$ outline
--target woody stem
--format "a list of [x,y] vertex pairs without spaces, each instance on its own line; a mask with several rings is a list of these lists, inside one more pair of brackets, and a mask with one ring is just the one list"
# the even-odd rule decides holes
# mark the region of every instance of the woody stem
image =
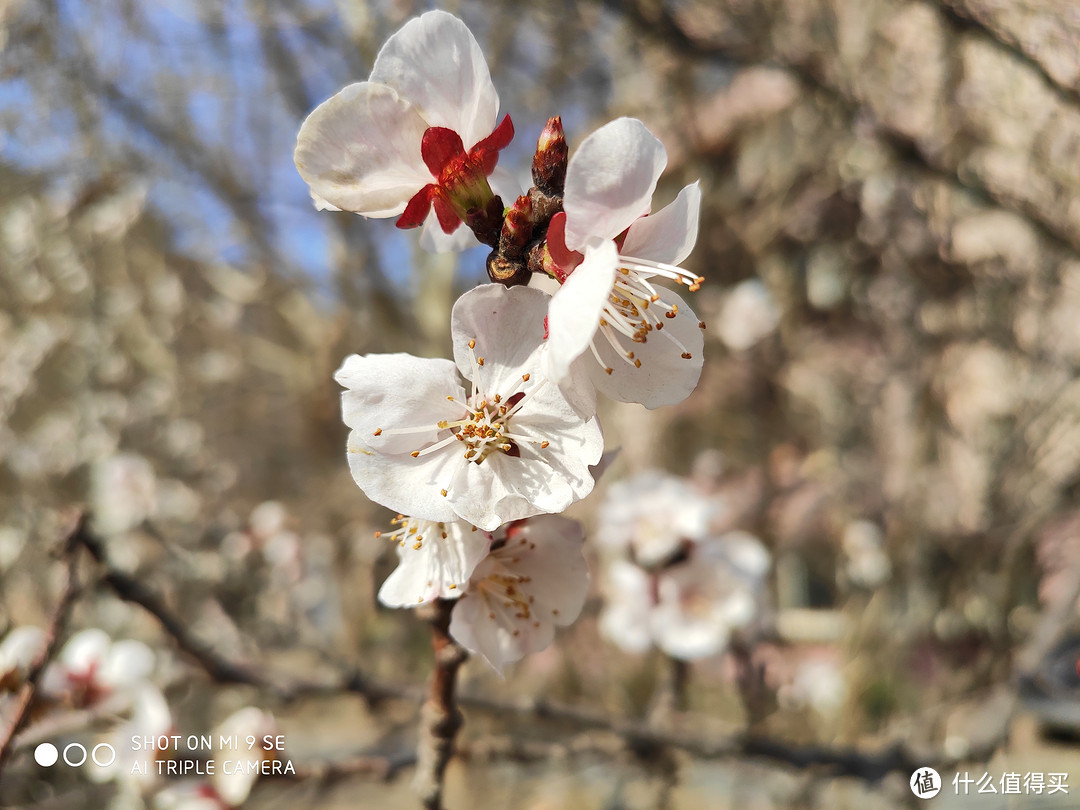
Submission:
[[449,636],[450,614],[455,601],[439,599],[417,612],[431,625],[435,666],[431,681],[429,696],[422,709],[416,771],[413,784],[414,790],[420,797],[425,810],[443,810],[442,799],[445,770],[453,752],[454,740],[463,723],[463,717],[457,703],[455,691],[458,670],[467,657],[467,652]]

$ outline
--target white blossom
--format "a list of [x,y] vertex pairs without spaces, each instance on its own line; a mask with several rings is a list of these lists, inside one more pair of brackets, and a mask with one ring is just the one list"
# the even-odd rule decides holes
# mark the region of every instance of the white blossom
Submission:
[[[443,11],[432,11],[410,21],[387,40],[377,56],[369,80],[349,85],[310,113],[300,130],[294,157],[299,173],[309,183],[316,208],[351,211],[369,217],[401,217],[399,224],[406,228],[426,220],[422,244],[434,250],[462,249],[476,243],[467,229],[456,230],[469,207],[481,207],[493,197],[487,178],[493,173],[499,152],[514,135],[509,115],[496,127],[499,100],[481,50],[468,28],[457,18]],[[507,173],[504,183],[508,190],[515,188]]]
[[454,607],[451,617],[450,633],[463,647],[480,656],[501,674],[506,665],[547,647],[553,639],[555,627],[570,625],[580,614],[588,588],[588,569],[581,551],[584,537],[581,524],[557,515],[546,515],[509,524],[495,534],[490,553],[474,570],[467,591]]
[[88,760],[88,775],[91,780],[100,783],[116,780],[130,790],[138,791],[158,779],[157,764],[158,759],[169,759],[169,751],[151,750],[141,747],[137,751],[132,744],[132,739],[158,738],[163,735],[170,735],[174,729],[172,717],[166,700],[158,687],[148,682],[137,682],[130,689],[130,717],[115,728],[106,738],[116,753],[115,761],[103,767],[92,760]]
[[34,626],[15,627],[7,633],[0,644],[0,691],[19,686],[27,674],[34,660],[44,647],[45,641],[44,631]]
[[87,706],[116,693],[133,693],[148,680],[156,666],[156,656],[148,646],[136,640],[113,641],[104,630],[91,628],[77,633],[69,639],[43,675],[43,691],[55,697],[65,696],[77,705]]
[[738,284],[728,293],[717,318],[717,330],[720,338],[732,351],[742,351],[748,349],[759,342],[774,331],[780,322],[780,313],[770,293],[763,283],[757,279],[749,279]]
[[745,532],[732,532],[716,538],[707,538],[689,546],[683,558],[658,570],[647,571],[625,560],[617,559],[608,564],[602,584],[605,606],[600,618],[600,631],[612,642],[628,652],[643,653],[653,644],[671,657],[683,660],[695,660],[718,654],[727,647],[732,632],[749,626],[761,612],[763,597],[763,579],[769,564],[769,554],[756,538]]
[[490,535],[462,521],[439,522],[419,520],[402,516],[395,519],[395,528],[392,532],[376,534],[396,541],[399,560],[399,565],[383,584],[378,595],[379,601],[390,607],[411,607],[437,599],[455,599],[463,594],[473,571],[487,553],[491,540]]
[[703,279],[677,266],[690,254],[696,240],[701,194],[697,183],[686,186],[671,204],[650,216],[653,191],[667,161],[664,146],[636,119],[620,118],[588,136],[569,161],[563,211],[552,219],[547,235],[547,246],[561,285],[550,303],[547,373],[569,387],[573,402],[587,412],[592,406],[591,391],[581,383],[584,378],[608,397],[653,408],[682,401],[695,389],[702,368],[703,324],[677,293],[653,283],[661,278],[696,290]]
[[844,573],[849,581],[856,585],[867,588],[875,588],[883,584],[890,578],[892,571],[890,559],[883,549],[884,535],[879,526],[867,520],[857,520],[848,524],[844,531],[842,545],[845,557]]
[[611,485],[600,510],[596,537],[599,546],[610,551],[629,550],[637,564],[647,568],[661,564],[678,554],[685,544],[700,540],[708,534],[711,516],[717,511],[716,503],[700,494],[686,480],[657,471],[647,471]]
[[[370,499],[408,516],[439,522],[463,520],[488,532],[507,522],[542,513],[558,513],[590,492],[595,482],[588,466],[599,462],[604,441],[596,418],[584,418],[570,406],[558,387],[539,374],[547,297],[537,290],[486,285],[463,295],[453,308],[452,325],[455,361],[417,358],[406,354],[350,356],[334,377],[346,390],[342,397],[344,422],[352,429],[347,446],[352,476]],[[468,392],[459,375],[468,380]]]
[[157,504],[157,479],[151,463],[142,456],[129,453],[121,453],[95,463],[91,470],[90,498],[95,529],[102,534],[109,535],[127,531],[137,526],[154,514]]

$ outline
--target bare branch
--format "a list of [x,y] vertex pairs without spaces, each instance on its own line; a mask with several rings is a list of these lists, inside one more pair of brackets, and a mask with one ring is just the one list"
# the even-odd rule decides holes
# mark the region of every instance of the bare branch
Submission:
[[[810,745],[802,746],[734,730],[713,737],[654,727],[642,721],[619,720],[601,712],[542,699],[510,700],[484,695],[455,695],[456,675],[465,654],[448,636],[449,605],[439,604],[434,631],[437,664],[424,712],[424,732],[429,738],[419,747],[418,766],[441,791],[441,774],[449,760],[453,740],[461,724],[460,707],[534,724],[545,721],[609,735],[619,743],[615,747],[643,756],[672,748],[702,760],[759,758],[797,769],[814,769],[873,782],[892,772],[910,773],[920,764],[934,763],[946,766],[958,760],[937,751],[912,751],[899,744],[877,751]],[[179,647],[219,683],[243,683],[267,690],[283,701],[345,693],[357,694],[374,704],[391,698],[419,702],[425,693],[420,687],[382,684],[356,671],[318,680],[301,681],[275,677],[267,667],[233,662],[191,634],[182,622],[148,586],[110,568],[100,540],[86,531],[77,537],[105,569],[104,580],[119,598],[137,604],[154,616]],[[993,740],[982,750],[967,751],[965,760],[989,758],[1001,741]],[[424,797],[428,807],[438,807],[438,792]]]
[[432,677],[429,697],[422,709],[416,771],[413,782],[414,789],[421,799],[425,810],[442,810],[443,781],[446,768],[453,752],[454,740],[463,723],[463,717],[457,703],[456,692],[456,679],[458,671],[467,658],[467,652],[450,637],[449,626],[454,601],[438,599],[421,611],[432,627],[435,668]]
[[46,668],[58,650],[65,626],[78,591],[78,582],[76,574],[78,542],[86,534],[87,514],[81,511],[74,519],[74,524],[63,541],[60,552],[64,565],[64,582],[60,596],[47,627],[43,646],[32,662],[24,683],[16,696],[14,713],[8,726],[0,735],[0,774],[13,749],[16,736],[28,720],[30,709],[35,697],[39,682]]

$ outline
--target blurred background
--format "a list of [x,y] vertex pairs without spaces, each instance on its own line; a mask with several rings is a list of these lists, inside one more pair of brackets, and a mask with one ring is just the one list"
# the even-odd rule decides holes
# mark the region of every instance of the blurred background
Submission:
[[[900,744],[943,766],[942,807],[1077,807],[1070,795],[954,796],[952,774],[1070,773],[1080,793],[1076,612],[1080,570],[1080,18],[1069,0],[654,0],[527,3],[507,0],[447,4],[477,35],[518,136],[501,161],[524,176],[546,117],[561,114],[572,150],[592,129],[620,114],[640,117],[669,148],[658,204],[698,177],[705,193],[699,244],[686,265],[708,279],[690,303],[709,326],[700,389],[680,406],[655,411],[605,404],[607,446],[623,451],[593,495],[571,512],[593,532],[609,487],[649,468],[687,477],[724,515],[717,529],[751,531],[770,552],[760,620],[727,649],[682,669],[659,653],[627,654],[599,634],[600,588],[579,621],[501,680],[476,660],[464,668],[462,692],[515,700],[537,696],[644,723],[675,671],[689,709],[656,720],[689,740],[750,730],[791,750],[853,749],[869,758],[844,777],[791,756],[718,755],[640,744],[569,721],[466,709],[463,751],[448,771],[449,808],[904,808],[914,801],[905,771],[875,772],[872,759]],[[45,627],[57,600],[65,509],[89,503],[113,566],[152,588],[216,651],[288,674],[350,666],[400,687],[421,684],[431,665],[428,631],[410,612],[381,609],[373,595],[395,562],[391,547],[371,537],[392,516],[366,500],[348,475],[333,372],[348,353],[399,351],[445,357],[454,297],[485,279],[480,248],[457,256],[428,256],[390,222],[314,210],[291,159],[296,132],[308,111],[348,83],[366,78],[380,43],[427,4],[349,0],[0,0],[0,638],[23,626]],[[253,686],[215,684],[141,608],[118,600],[87,558],[67,636],[89,627],[146,644],[175,729],[205,734],[243,706],[265,710],[307,778],[261,779],[232,804],[255,808],[414,807],[407,767],[399,773],[316,774],[319,766],[363,755],[405,757],[415,742],[416,701],[369,703],[346,693],[291,700]],[[24,745],[4,773],[0,806],[42,808],[185,807],[181,780],[92,780],[78,770],[37,766]],[[62,739],[108,734],[126,715],[92,711]],[[94,706],[68,697],[42,708],[30,725]]]

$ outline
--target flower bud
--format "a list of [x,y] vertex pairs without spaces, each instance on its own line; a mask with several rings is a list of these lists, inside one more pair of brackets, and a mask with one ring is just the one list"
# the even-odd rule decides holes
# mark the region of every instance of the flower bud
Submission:
[[499,244],[499,251],[508,258],[515,259],[522,257],[526,246],[531,239],[533,231],[532,212],[532,204],[528,195],[521,195],[508,210],[502,225]]
[[533,160],[532,171],[533,182],[541,190],[550,195],[561,195],[564,189],[568,158],[568,148],[560,117],[556,116],[549,119],[538,140],[537,149]]

